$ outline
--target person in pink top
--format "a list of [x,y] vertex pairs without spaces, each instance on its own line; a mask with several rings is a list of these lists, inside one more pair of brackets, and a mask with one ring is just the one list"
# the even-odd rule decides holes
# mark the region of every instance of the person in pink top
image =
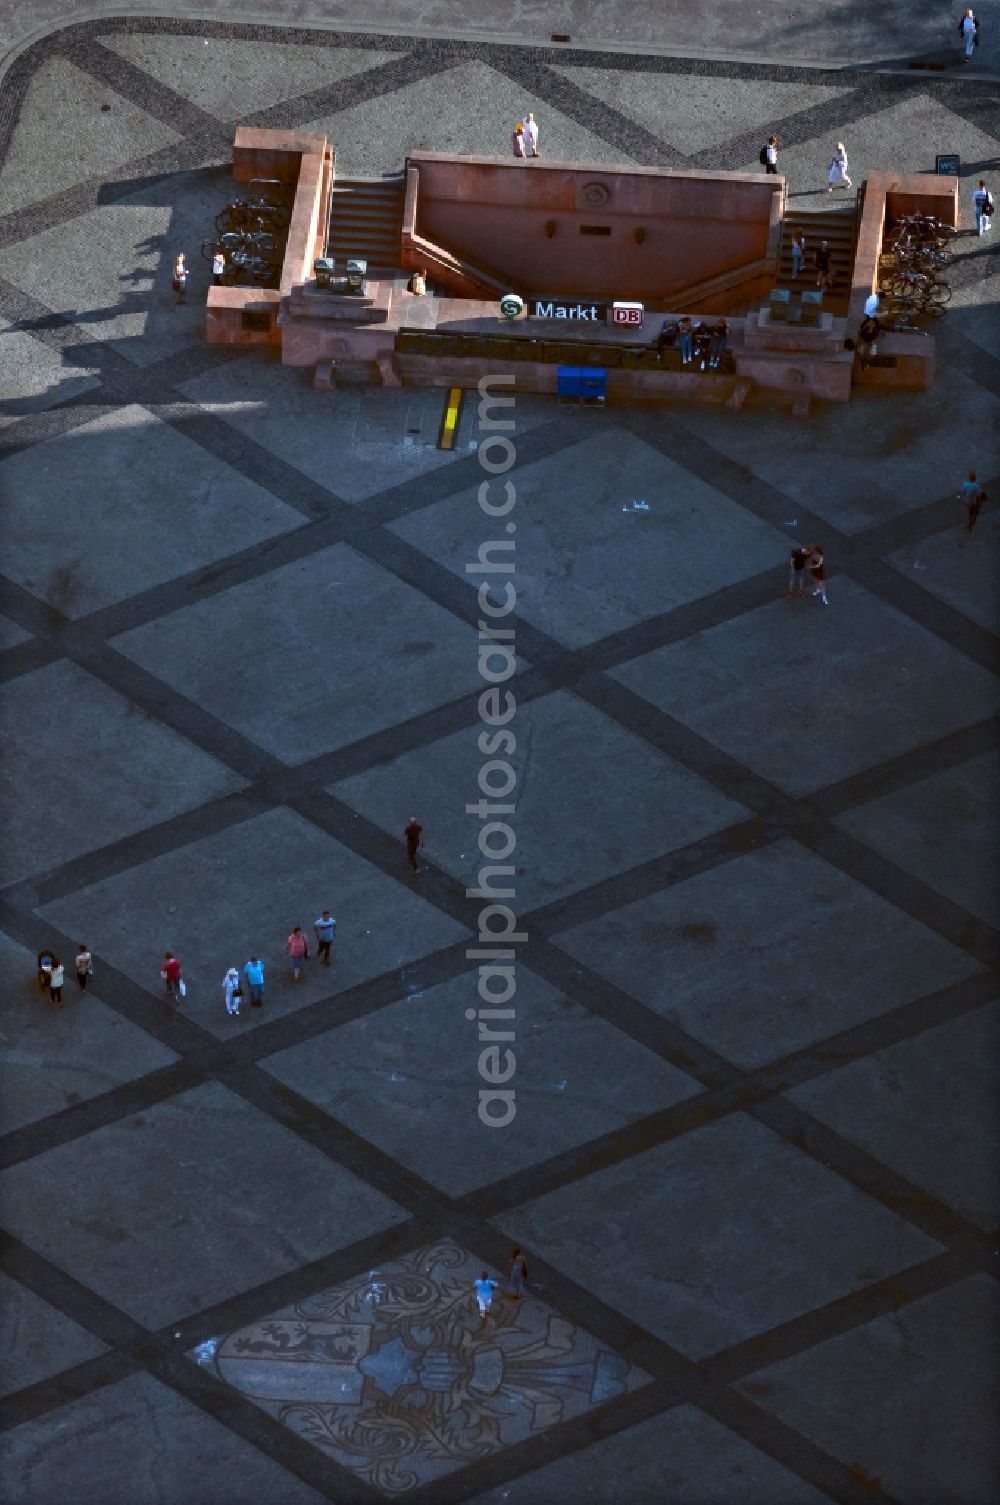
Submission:
[[291,959],[294,979],[301,980],[303,973],[304,961],[309,957],[309,951],[307,938],[301,927],[296,926],[288,937],[286,943],[286,951]]

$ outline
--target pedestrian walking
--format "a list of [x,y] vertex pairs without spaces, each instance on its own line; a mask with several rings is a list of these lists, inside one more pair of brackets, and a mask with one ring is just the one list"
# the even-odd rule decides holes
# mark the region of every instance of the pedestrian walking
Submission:
[[792,549],[789,558],[788,596],[798,595],[804,598],[806,580],[811,560],[811,550],[807,547],[799,547]]
[[814,260],[815,269],[817,274],[816,287],[825,290],[830,287],[832,281],[831,272],[831,255],[827,241],[823,240],[815,253]]
[[846,150],[842,142],[838,142],[830,162],[827,191],[832,192],[834,188],[844,186],[848,188],[852,187],[852,182],[848,174],[848,160]]
[[410,820],[404,830],[404,834],[409,864],[414,871],[418,870],[416,855],[418,848],[423,845],[422,836],[422,827],[417,821],[415,816],[411,816]]
[[764,166],[766,174],[776,175],[778,171],[777,162],[778,138],[772,134],[761,149],[759,156],[760,163]]
[[48,990],[51,971],[57,960],[55,953],[50,948],[45,948],[37,953],[37,981],[40,991],[44,992]]
[[54,957],[48,980],[49,994],[52,1004],[62,1008],[62,991],[64,983],[64,968],[58,957]]
[[230,1016],[239,1016],[242,999],[242,990],[238,968],[230,967],[225,974],[222,984],[224,990],[226,1010]]
[[249,990],[251,1008],[261,1008],[263,1003],[264,983],[264,962],[253,954],[245,964],[244,971]]
[[995,210],[993,198],[984,180],[980,180],[978,187],[973,192],[973,207],[977,232],[980,237],[988,233],[991,229],[991,220]]
[[80,942],[78,946],[78,950],[75,960],[75,970],[78,987],[81,992],[86,991],[90,978],[93,973],[93,960],[92,955],[85,943]]
[[515,1247],[512,1251],[507,1281],[507,1294],[509,1299],[518,1300],[527,1292],[528,1274],[526,1262],[520,1247]]
[[286,951],[291,959],[293,974],[293,979],[297,981],[302,979],[304,964],[309,955],[307,938],[299,926],[296,926],[288,937],[286,943]]
[[329,909],[324,909],[321,915],[314,923],[314,931],[316,936],[318,957],[322,959],[324,966],[331,966],[331,957],[332,945],[335,937],[336,921],[330,914]]
[[478,1303],[481,1320],[481,1327],[486,1327],[494,1292],[497,1288],[499,1283],[495,1280],[490,1278],[487,1271],[483,1270],[480,1278],[473,1283]]
[[820,596],[824,606],[828,606],[829,602],[827,597],[825,563],[822,547],[818,545],[813,545],[810,551],[811,557],[809,567],[810,574],[816,588],[812,592],[812,596]]
[[224,276],[226,263],[224,251],[220,249],[214,253],[212,263],[212,270],[213,284],[217,286],[222,284]]
[[711,368],[718,368],[722,357],[725,351],[729,334],[729,327],[727,321],[720,317],[711,328],[710,358],[709,363]]
[[962,483],[960,498],[963,502],[966,510],[966,531],[971,533],[974,529],[983,505],[987,499],[987,495],[977,481],[976,471],[971,471],[966,481]]
[[806,260],[806,243],[803,231],[799,228],[793,232],[791,247],[792,273],[792,280],[797,280],[799,274],[804,268]]
[[524,121],[516,121],[513,133],[513,153],[516,158],[525,158]]
[[959,23],[958,30],[964,47],[964,62],[971,62],[975,49],[979,44],[979,22],[972,8],[968,8]]
[[523,143],[527,155],[535,158],[539,157],[538,144],[538,126],[533,115],[530,111],[526,117],[523,130]]
[[174,261],[172,286],[175,296],[175,306],[186,302],[186,290],[188,271],[185,254],[179,251]]
[[185,996],[186,990],[183,982],[181,964],[171,951],[165,951],[164,958],[160,975],[164,982],[166,996],[178,1001]]

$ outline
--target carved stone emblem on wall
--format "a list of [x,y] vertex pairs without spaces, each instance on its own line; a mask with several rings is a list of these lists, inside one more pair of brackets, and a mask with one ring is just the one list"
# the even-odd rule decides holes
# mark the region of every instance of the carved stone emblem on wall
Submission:
[[599,181],[593,180],[584,184],[581,190],[581,198],[588,206],[596,207],[606,204],[609,200],[611,195],[608,185]]

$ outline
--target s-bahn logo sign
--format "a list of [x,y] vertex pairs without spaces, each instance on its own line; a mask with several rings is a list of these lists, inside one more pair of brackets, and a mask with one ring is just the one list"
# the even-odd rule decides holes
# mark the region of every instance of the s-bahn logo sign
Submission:
[[601,323],[605,322],[608,307],[606,303],[550,297],[534,297],[529,300],[528,313],[530,317]]

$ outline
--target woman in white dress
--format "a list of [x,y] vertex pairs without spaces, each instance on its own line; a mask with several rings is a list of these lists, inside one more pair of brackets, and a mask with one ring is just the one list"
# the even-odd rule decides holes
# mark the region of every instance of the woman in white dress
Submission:
[[832,192],[835,186],[853,187],[848,172],[848,160],[845,148],[843,143],[837,143],[836,148],[831,160],[828,175],[828,192]]
[[239,970],[234,967],[229,967],[222,984],[225,994],[226,1012],[231,1015],[239,1015],[242,996]]

